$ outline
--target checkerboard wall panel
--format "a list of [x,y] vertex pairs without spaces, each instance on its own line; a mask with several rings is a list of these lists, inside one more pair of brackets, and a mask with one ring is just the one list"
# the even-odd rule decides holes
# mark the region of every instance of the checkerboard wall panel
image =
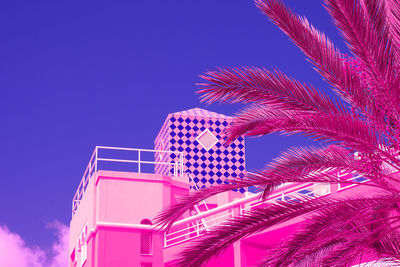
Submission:
[[[168,140],[169,130],[169,122],[168,117],[167,119],[164,123],[156,139],[154,144],[155,150],[164,151],[169,151],[169,144]],[[169,173],[169,167],[166,165],[160,164],[156,164],[155,167],[155,173],[157,174],[161,174],[168,175]],[[164,153],[155,153],[155,162],[171,162],[170,156]]]
[[[184,169],[191,174],[193,181],[189,181],[191,188],[194,189],[208,187],[217,184],[228,183],[228,181],[243,177],[245,169],[245,155],[244,138],[240,137],[231,144],[226,146],[221,136],[224,130],[231,121],[230,117],[213,113],[211,117],[199,116],[194,116],[189,112],[184,113],[174,113],[169,115],[160,133],[155,142],[156,149],[159,149],[183,152],[184,158]],[[208,151],[195,139],[207,129],[219,140]],[[156,173],[171,175],[173,170],[161,165],[156,167]],[[178,161],[174,155],[170,155],[170,162]],[[244,192],[244,188],[238,191]],[[202,110],[205,115],[207,111]]]

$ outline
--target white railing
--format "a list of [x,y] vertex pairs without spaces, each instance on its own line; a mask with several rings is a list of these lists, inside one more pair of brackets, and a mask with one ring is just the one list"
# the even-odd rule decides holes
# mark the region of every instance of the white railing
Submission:
[[[179,244],[200,236],[204,234],[208,231],[214,227],[227,220],[233,217],[233,210],[226,210],[223,212],[219,212],[218,216],[212,216],[196,219],[184,224],[174,224],[172,229],[174,230],[164,235],[164,246],[167,247]],[[183,225],[182,228],[179,226]],[[196,215],[202,215],[201,214]],[[188,226],[185,225],[188,224]]]
[[[128,148],[114,147],[100,146],[96,146],[83,175],[81,181],[73,198],[72,205],[72,214],[75,213],[80,203],[90,181],[93,176],[93,174],[100,170],[104,170],[117,171],[118,169],[116,165],[121,164],[128,164],[124,171],[140,173],[153,173],[154,171],[143,170],[143,167],[151,165],[156,166],[164,165],[172,170],[170,174],[174,177],[186,177],[184,173],[183,156],[183,152],[156,150]],[[121,156],[122,155],[114,156],[103,156],[106,152],[123,153],[133,153],[133,154]],[[115,166],[107,167],[102,166],[102,163],[115,164]],[[144,153],[149,154],[153,159],[146,159],[143,155]],[[174,160],[171,160],[170,155],[174,154]],[[135,170],[133,166],[136,166]]]
[[[290,183],[282,186],[276,190],[265,200],[260,200],[258,194],[248,196],[212,209],[192,215],[175,223],[174,224],[169,232],[164,235],[164,246],[167,247],[179,244],[195,238],[201,236],[214,227],[234,216],[234,210],[237,210],[236,215],[241,215],[252,210],[252,209],[262,207],[262,205],[267,205],[271,203],[275,203],[280,201],[293,202],[297,202],[306,201],[307,198],[315,198],[330,194],[329,184],[312,183],[298,184]],[[328,188],[320,188],[325,186]]]
[[[367,178],[363,177],[360,175],[355,175],[354,173],[346,171],[347,172],[339,171],[337,174],[338,178],[339,178],[343,181],[339,183],[338,184],[338,191],[340,191],[349,188],[359,185],[359,184],[353,184],[350,182],[364,183],[369,181]],[[350,183],[346,183],[347,180]]]

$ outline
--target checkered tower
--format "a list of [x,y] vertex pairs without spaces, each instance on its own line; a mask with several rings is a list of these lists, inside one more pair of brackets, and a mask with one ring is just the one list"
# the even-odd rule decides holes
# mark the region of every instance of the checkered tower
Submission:
[[[155,141],[155,150],[166,150],[183,152],[183,156],[184,170],[191,174],[189,180],[190,188],[194,190],[218,184],[226,183],[230,180],[243,177],[245,170],[245,151],[244,138],[240,137],[230,144],[226,146],[221,136],[224,130],[232,120],[232,118],[221,114],[198,108],[169,114],[166,119]],[[167,175],[173,175],[173,169],[165,165],[158,164],[155,168],[155,173]],[[179,160],[172,154],[167,157],[156,159],[160,161],[176,163]],[[238,190],[243,193],[244,189]]]

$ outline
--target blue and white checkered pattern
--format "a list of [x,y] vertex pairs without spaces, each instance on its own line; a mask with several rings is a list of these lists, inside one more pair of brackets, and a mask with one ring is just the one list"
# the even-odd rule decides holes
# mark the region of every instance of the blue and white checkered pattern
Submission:
[[[174,113],[169,115],[157,139],[155,145],[156,149],[165,149],[173,151],[179,151],[184,153],[184,162],[185,170],[193,175],[193,181],[189,181],[193,189],[208,187],[217,184],[227,183],[235,179],[243,177],[245,169],[245,153],[244,138],[240,137],[229,145],[224,145],[224,141],[221,135],[232,119],[224,115],[220,115],[215,113],[209,113],[213,116],[208,117],[200,116],[191,116],[190,110],[183,113]],[[219,141],[207,151],[196,139],[199,135],[203,133],[207,128]],[[160,166],[155,172],[170,175],[172,171]],[[175,161],[175,155],[171,155],[171,162]],[[240,189],[239,192],[244,192],[244,189]],[[209,111],[202,110],[204,114]]]

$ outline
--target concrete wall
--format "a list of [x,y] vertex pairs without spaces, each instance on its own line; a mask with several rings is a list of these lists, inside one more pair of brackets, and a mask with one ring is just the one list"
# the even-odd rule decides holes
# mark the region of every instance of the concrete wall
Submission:
[[80,254],[78,250],[77,241],[84,226],[88,224],[87,253],[87,260],[83,266],[108,266],[140,266],[141,262],[153,263],[153,267],[163,266],[163,249],[164,243],[163,232],[150,231],[153,232],[153,249],[151,255],[140,255],[140,236],[143,231],[149,232],[151,226],[141,224],[144,219],[151,220],[164,208],[175,202],[177,197],[186,194],[188,190],[188,184],[182,181],[173,180],[171,177],[153,174],[104,171],[99,171],[91,180],[71,221],[69,256],[75,250],[75,264],[70,258],[70,266],[80,266]]

